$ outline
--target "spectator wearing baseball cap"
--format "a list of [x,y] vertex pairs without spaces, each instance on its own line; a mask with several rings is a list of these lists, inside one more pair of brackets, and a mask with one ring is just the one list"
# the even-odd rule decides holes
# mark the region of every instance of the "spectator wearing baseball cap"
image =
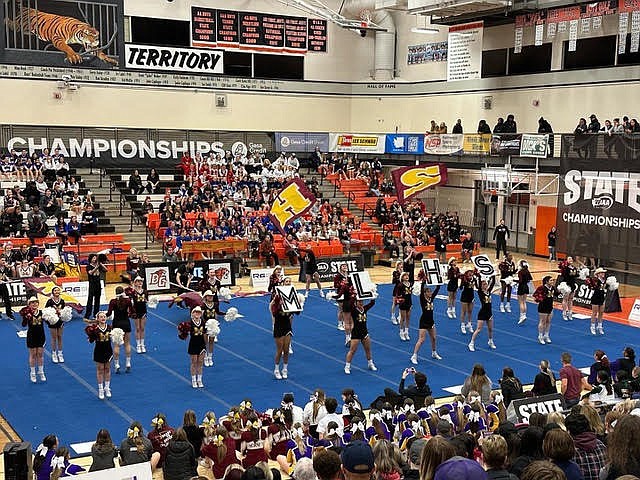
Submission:
[[451,423],[446,420],[442,419],[438,421],[436,429],[437,434],[441,436],[447,440],[451,440],[453,437],[452,431],[452,427]]
[[456,456],[441,464],[436,470],[434,480],[488,480],[487,474],[480,464],[473,460],[467,459],[463,457]]
[[368,480],[375,469],[374,458],[373,452],[368,443],[360,440],[349,443],[345,446],[341,453],[342,469],[345,480]]

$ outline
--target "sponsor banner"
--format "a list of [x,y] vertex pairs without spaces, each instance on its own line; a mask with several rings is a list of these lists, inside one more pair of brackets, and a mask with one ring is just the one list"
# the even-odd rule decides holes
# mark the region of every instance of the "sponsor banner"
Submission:
[[484,278],[491,277],[497,274],[494,266],[489,256],[484,254],[473,256],[471,258],[472,262],[480,275]]
[[[576,289],[574,292],[573,305],[587,308],[591,308],[591,301],[594,291],[584,280],[576,279]],[[612,292],[607,289],[605,300],[605,313],[619,312],[622,311],[618,290]],[[563,294],[557,292],[554,301],[561,302],[563,298]],[[560,275],[556,280],[556,285],[559,285],[563,280]]]
[[625,155],[611,155],[605,162],[595,158],[562,158],[560,164],[560,174],[557,219],[558,235],[558,250],[571,255],[597,259],[603,264],[614,261],[636,263],[640,255],[640,246],[637,240],[638,231],[640,231],[640,166]]
[[424,137],[424,154],[441,155],[452,155],[461,153],[463,148],[464,138],[463,134],[426,134]]
[[303,180],[299,178],[294,178],[285,185],[276,196],[271,206],[269,216],[274,226],[286,235],[286,227],[298,218],[306,213],[316,203],[316,198],[307,187]]
[[[15,312],[15,307],[22,307],[26,306],[29,294],[27,287],[24,282],[19,280],[17,281],[11,281],[6,283],[8,288],[11,305]],[[0,307],[4,309],[5,305],[1,297],[0,298]]]
[[362,254],[358,256],[332,257],[323,257],[318,259],[318,271],[321,282],[333,282],[335,276],[339,271],[339,266],[346,263],[349,273],[366,271],[365,270]]
[[492,134],[490,150],[491,155],[498,156],[516,156],[520,155],[521,143],[522,134],[501,134]]
[[250,274],[250,285],[257,289],[262,289],[266,290],[269,285],[269,281],[270,277],[273,272],[273,269],[251,269]]
[[376,285],[372,281],[370,277],[369,272],[365,271],[359,272],[353,272],[349,274],[350,279],[356,291],[356,298],[359,300],[374,300],[374,290],[376,289]]
[[529,157],[546,158],[548,150],[548,135],[544,135],[522,134],[519,156],[524,157]]
[[425,164],[421,165],[398,168],[391,172],[397,195],[398,201],[402,204],[413,197],[429,188],[439,185],[444,185],[447,181],[447,167],[443,164]]
[[564,409],[564,399],[561,393],[555,393],[553,394],[536,397],[527,397],[513,400],[507,411],[507,418],[514,423],[528,423],[529,418],[532,413],[539,413],[547,415],[553,412],[562,412]]
[[483,21],[450,26],[448,37],[448,52],[447,81],[453,81],[477,79],[481,79],[482,52],[483,44]]
[[416,155],[424,153],[424,134],[391,134],[386,136],[386,142],[385,153],[394,154],[414,154]]
[[374,134],[370,135],[362,134],[353,134],[329,133],[329,150],[332,152],[359,153],[372,153],[381,154],[385,153],[386,139],[386,135],[382,135]]
[[224,73],[223,56],[224,50],[210,50],[186,48],[162,47],[132,44],[125,44],[125,67],[135,69],[167,71],[168,70],[189,73],[216,74],[220,75]]
[[[79,304],[83,306],[87,305],[89,294],[89,290],[88,281],[83,281],[79,282],[66,282],[61,284],[60,287],[63,293],[76,299]],[[105,284],[101,279],[101,290],[100,305],[107,305],[108,301],[106,297]]]
[[428,43],[417,45],[410,45],[407,47],[408,51],[407,56],[407,65],[414,65],[435,62],[442,62],[447,61],[448,53],[448,43],[445,41],[441,42]]
[[[0,51],[0,63],[5,64],[29,65],[99,69],[113,69],[119,66],[124,34],[124,17],[122,9],[122,0],[42,0],[26,2],[19,0],[5,0],[0,11],[0,21],[4,28],[2,47]],[[55,80],[61,77],[47,77]]]
[[[51,289],[54,285],[49,280],[42,282],[36,279],[28,285],[22,280],[7,282],[12,308],[27,306],[28,297],[33,294],[33,288],[35,288],[43,294],[50,294]],[[88,281],[82,282],[65,282],[60,285],[63,299],[69,304],[78,304],[84,307],[87,303],[88,297]],[[100,302],[102,306],[108,303],[105,293],[105,288],[104,281],[101,281],[102,291]],[[5,306],[0,297],[0,309]]]
[[299,298],[296,289],[291,285],[285,285],[281,286],[276,286],[275,289],[279,295],[281,299],[282,303],[282,311],[286,313],[297,313],[303,311],[302,305]]
[[463,134],[463,154],[480,155],[485,155],[490,153],[491,138],[491,134]]
[[636,298],[629,314],[628,318],[630,322],[637,325],[640,324],[640,298]]
[[427,285],[439,285],[444,284],[443,267],[438,259],[427,258],[422,260],[422,267],[424,271],[425,275],[425,280]]
[[317,146],[321,152],[329,152],[329,135],[321,133],[298,133],[276,132],[275,137],[276,141],[275,146],[276,151],[281,152],[313,152]]
[[[176,281],[176,272],[179,267],[186,262],[174,262],[170,263],[162,262],[154,263],[141,264],[142,276],[146,282],[146,288],[150,294],[164,293],[177,290]],[[222,286],[231,286],[235,285],[235,274],[230,260],[222,259],[218,260],[197,260],[195,263],[192,282],[189,288],[197,291],[197,283],[204,278],[205,278],[209,269],[215,269],[217,278],[220,280]]]

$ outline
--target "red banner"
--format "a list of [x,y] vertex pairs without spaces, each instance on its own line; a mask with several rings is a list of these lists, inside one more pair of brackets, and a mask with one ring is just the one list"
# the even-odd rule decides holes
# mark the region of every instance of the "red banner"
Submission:
[[422,165],[399,168],[392,171],[392,176],[396,190],[399,202],[403,204],[416,195],[434,186],[446,184],[447,180],[447,167],[443,164],[430,164],[426,165]]
[[303,215],[313,206],[316,201],[315,197],[307,187],[302,179],[296,178],[289,181],[276,196],[270,209],[270,218],[273,223],[284,235],[286,227],[299,217]]

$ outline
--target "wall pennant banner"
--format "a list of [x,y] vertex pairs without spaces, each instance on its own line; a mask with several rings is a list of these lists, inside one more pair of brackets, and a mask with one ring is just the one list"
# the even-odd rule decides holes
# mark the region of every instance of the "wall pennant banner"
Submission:
[[446,184],[447,180],[447,167],[443,164],[432,164],[430,165],[422,165],[399,168],[392,171],[392,176],[399,202],[403,204],[411,198],[431,187]]
[[274,225],[284,234],[286,227],[298,218],[306,213],[316,203],[316,198],[307,187],[302,179],[296,178],[289,181],[276,196],[270,209],[270,218]]

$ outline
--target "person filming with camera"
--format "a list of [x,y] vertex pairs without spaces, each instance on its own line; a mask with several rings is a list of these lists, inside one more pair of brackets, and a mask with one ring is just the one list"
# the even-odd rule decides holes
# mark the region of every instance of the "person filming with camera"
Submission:
[[[418,371],[413,367],[409,367],[403,371],[397,392],[389,388],[385,388],[384,393],[388,403],[397,404],[401,403],[404,399],[409,398],[413,399],[415,403],[421,403],[415,401],[419,400],[423,403],[425,397],[432,395],[431,387],[427,383],[427,375]],[[405,386],[406,379],[409,375],[413,375],[415,383],[413,385]],[[415,408],[421,408],[423,404],[418,404]]]

